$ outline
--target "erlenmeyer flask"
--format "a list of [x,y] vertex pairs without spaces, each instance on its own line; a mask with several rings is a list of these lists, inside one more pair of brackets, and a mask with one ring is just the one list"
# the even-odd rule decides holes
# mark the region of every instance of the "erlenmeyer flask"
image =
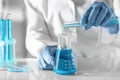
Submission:
[[70,36],[65,35],[61,34],[58,36],[58,48],[57,48],[55,60],[56,60],[56,64],[54,68],[54,72],[58,74],[67,75],[74,74],[76,71],[76,66],[75,65],[73,52],[71,47],[71,43]]

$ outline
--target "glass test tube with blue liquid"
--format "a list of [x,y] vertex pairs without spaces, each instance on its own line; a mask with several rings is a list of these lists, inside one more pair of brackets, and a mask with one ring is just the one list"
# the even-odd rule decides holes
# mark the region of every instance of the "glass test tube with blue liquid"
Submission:
[[1,37],[0,42],[3,42],[4,43],[3,48],[1,45],[1,49],[4,49],[0,51],[2,55],[1,56],[1,62],[3,63],[0,65],[4,67],[10,63],[15,63],[15,45],[16,41],[12,38],[12,29],[11,24],[12,26],[12,21],[10,19],[6,18],[7,19],[1,19],[0,22],[0,39]]
[[12,24],[10,19],[6,19],[5,22],[5,26],[6,30],[5,28],[6,32],[5,41],[6,47],[5,45],[6,49],[5,47],[6,51],[5,49],[7,56],[5,56],[6,58],[6,60],[11,61],[12,59],[12,44],[8,44],[11,43],[12,43],[12,34],[11,30],[12,32],[11,25]]
[[[64,31],[65,33],[65,31],[70,29],[68,28],[73,28],[82,27],[82,26],[78,20],[78,22],[76,21],[72,21],[74,22],[69,22],[64,24],[63,32]],[[98,33],[97,46],[101,46],[102,43],[103,45],[102,38],[102,34],[103,30],[102,32],[103,28],[104,27],[98,26]],[[107,25],[111,25],[112,26],[114,24],[119,25],[120,28],[120,19],[119,18],[117,19],[111,19],[107,24]],[[112,71],[116,70],[113,68],[115,68],[114,63],[114,58],[112,56],[111,68],[112,66],[111,70],[112,68]],[[94,55],[93,57],[95,57]],[[110,33],[110,35],[111,35],[111,34]],[[116,38],[117,38],[117,37],[116,36]],[[113,52],[114,52],[114,51],[113,50]],[[103,59],[103,61],[104,61],[104,60]]]
[[8,15],[7,13],[7,18],[3,19],[0,20],[0,68],[2,69],[6,69],[10,72],[23,72],[28,71],[28,67],[25,65],[21,65],[17,63],[16,57],[15,53],[16,55],[15,51],[15,47],[16,41],[12,36],[12,20],[8,18],[9,13]]
[[75,65],[73,52],[71,46],[71,41],[70,36],[64,34],[60,34],[58,37],[58,47],[56,52],[56,56],[55,59],[56,57],[55,61],[56,59],[56,64],[54,68],[54,72],[58,74],[64,75],[68,75],[73,74],[76,72],[76,65]]
[[[68,22],[64,24],[64,26],[63,31],[68,30],[70,28],[71,28],[83,27],[83,25],[78,21],[71,21],[73,22]],[[98,26],[99,30],[98,31],[98,35],[97,44],[101,44],[102,43],[101,39],[102,35],[102,30],[104,29],[100,26]],[[118,19],[114,19],[108,20],[110,21],[106,24],[109,25],[118,24],[119,26],[119,18]]]
[[3,19],[0,19],[0,67],[4,67],[3,63],[4,65],[4,41],[2,40],[3,30],[2,25],[3,27]]
[[16,60],[15,49],[16,40],[12,38],[12,20],[9,19],[9,15],[8,11],[9,5],[9,0],[5,0],[4,2],[2,0],[2,3],[4,3],[4,5],[5,6],[1,5],[2,9],[1,12],[2,12],[0,16],[0,69],[4,68],[11,72],[23,72],[28,70],[28,69],[27,67],[22,65],[18,65]]

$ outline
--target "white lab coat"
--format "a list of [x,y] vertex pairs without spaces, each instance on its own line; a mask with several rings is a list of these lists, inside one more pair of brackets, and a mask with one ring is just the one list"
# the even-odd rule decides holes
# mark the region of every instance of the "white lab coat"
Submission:
[[[26,47],[30,54],[31,53],[33,56],[38,57],[39,57],[40,52],[44,46],[49,45],[57,45],[57,37],[62,31],[62,27],[65,22],[74,21],[79,21],[82,15],[88,7],[94,0],[73,0],[25,0],[25,2],[27,13],[27,26],[26,43]],[[102,40],[101,40],[104,44],[104,46],[96,46],[96,44],[98,33],[98,28],[94,28],[96,27],[93,28],[86,31],[84,29],[80,28],[74,28],[73,31],[74,31],[72,34],[72,48],[76,57],[86,56],[90,57],[97,56],[108,56],[112,54],[112,53],[116,54],[113,56],[119,56],[120,52],[120,46],[119,32],[118,35],[108,35],[108,33],[107,32],[103,30],[102,36]],[[119,3],[120,5],[120,0],[106,0],[106,1],[109,5],[109,6],[113,8],[118,16],[119,16],[120,12],[120,8]],[[100,1],[102,0],[98,0]]]

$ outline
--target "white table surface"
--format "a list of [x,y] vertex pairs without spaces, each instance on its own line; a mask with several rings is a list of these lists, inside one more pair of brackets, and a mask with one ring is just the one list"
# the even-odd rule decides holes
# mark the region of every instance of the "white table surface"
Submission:
[[[23,63],[29,66],[29,71],[27,72],[9,72],[4,70],[0,70],[0,80],[120,80],[120,71],[119,60],[114,60],[114,64],[112,67],[111,64],[112,64],[110,60],[109,61],[108,63],[107,58],[103,64],[100,59],[96,58],[91,59],[93,58],[88,59],[90,58],[85,59],[83,58],[84,59],[81,58],[77,64],[77,71],[75,75],[67,75],[69,76],[55,74],[53,71],[51,71],[39,70],[37,64],[37,59],[33,58],[28,58],[26,59],[18,59],[18,63],[19,62]],[[117,68],[116,66],[117,64]]]

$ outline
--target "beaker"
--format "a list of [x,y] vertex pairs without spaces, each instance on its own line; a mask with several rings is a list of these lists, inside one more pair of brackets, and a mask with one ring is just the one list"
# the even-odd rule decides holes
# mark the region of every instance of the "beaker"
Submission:
[[58,74],[64,75],[68,75],[73,74],[76,72],[76,66],[75,65],[73,52],[71,46],[71,41],[70,36],[64,34],[60,34],[58,37],[58,47],[56,51],[56,55],[55,60],[56,60],[56,64],[54,68],[54,72]]

